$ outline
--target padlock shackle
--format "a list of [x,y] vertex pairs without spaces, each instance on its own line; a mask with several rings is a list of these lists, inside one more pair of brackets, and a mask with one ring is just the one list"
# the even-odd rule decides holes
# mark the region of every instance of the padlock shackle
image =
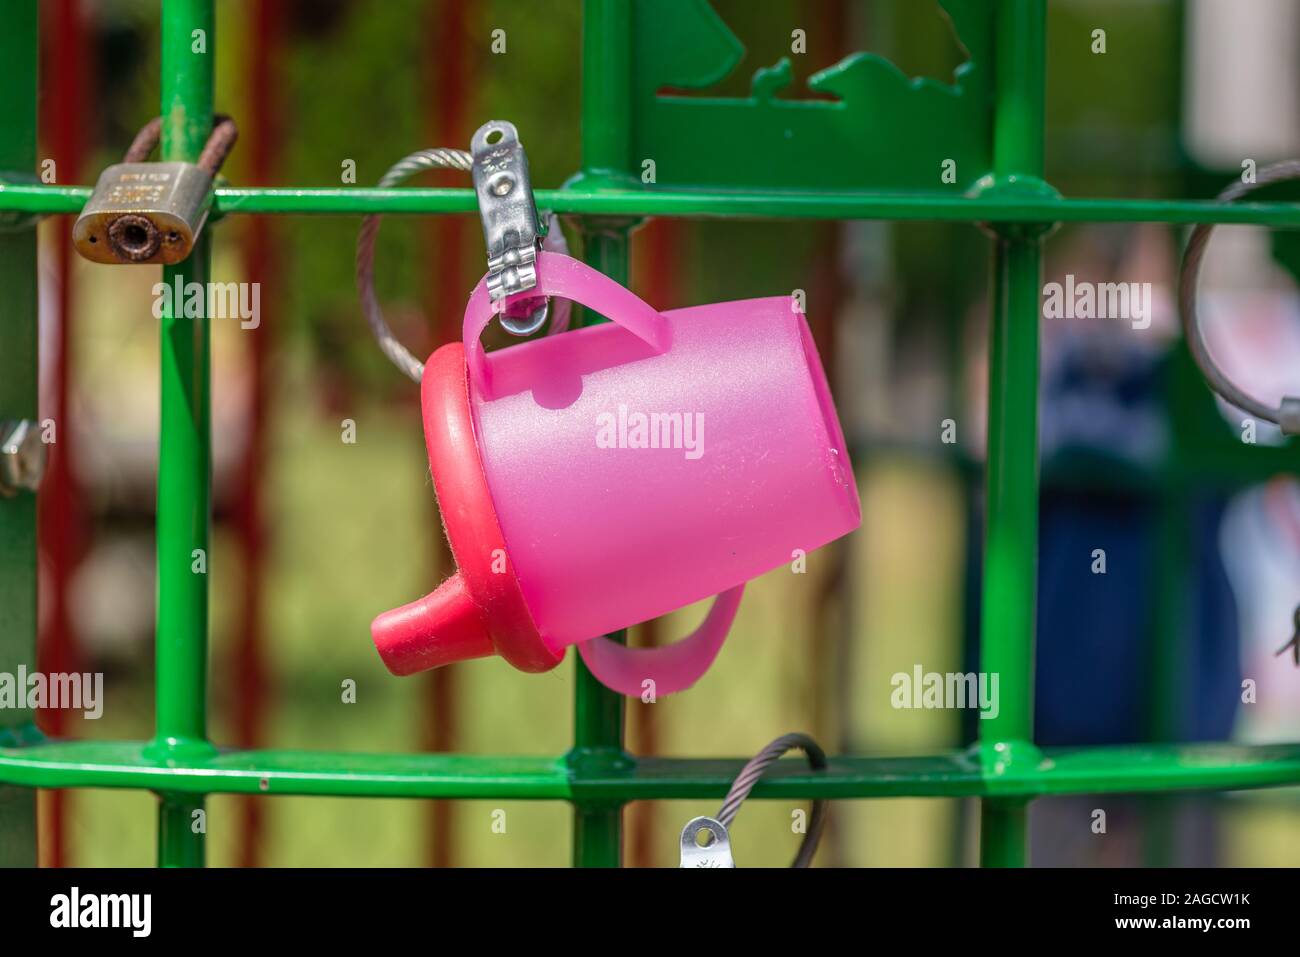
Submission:
[[[233,119],[226,114],[214,114],[212,130],[198,159],[195,164],[215,178],[238,137],[238,129]],[[125,153],[123,163],[145,163],[149,156],[158,145],[161,137],[162,117],[154,117],[140,129]]]

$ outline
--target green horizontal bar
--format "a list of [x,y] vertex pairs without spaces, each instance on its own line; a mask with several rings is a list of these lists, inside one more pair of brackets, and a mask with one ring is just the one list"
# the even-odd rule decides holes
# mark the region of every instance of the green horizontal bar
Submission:
[[570,783],[562,761],[544,757],[486,757],[451,754],[393,755],[287,751],[219,751],[210,758],[182,766],[151,759],[146,753],[146,742],[53,741],[22,748],[0,750],[0,780],[28,787],[105,787],[146,789],[176,793],[218,793],[324,795],[328,796],[565,799],[571,797]]
[[[562,758],[427,754],[397,755],[286,751],[224,751],[186,765],[148,758],[144,742],[36,741],[25,746],[0,748],[0,783],[36,788],[132,788],[178,793],[229,793],[326,796],[611,801],[722,798],[744,763],[742,759],[640,759],[623,771],[580,772]],[[1300,744],[1262,745],[1205,744],[1054,749],[1010,748],[1028,757],[983,774],[975,751],[913,757],[835,756],[825,772],[812,772],[798,759],[781,760],[756,787],[754,796],[768,799],[1001,796],[1192,790],[1233,790],[1300,785]]]
[[[1098,199],[1027,197],[1016,198],[809,192],[704,192],[657,190],[572,190],[537,190],[538,206],[561,213],[579,215],[898,220],[981,222],[1135,222],[1251,224],[1278,227],[1300,227],[1300,205],[1280,202],[1247,202],[1224,204],[1205,200]],[[219,213],[300,214],[396,214],[473,213],[478,209],[471,189],[401,188],[228,188],[217,188],[215,207]],[[92,192],[88,187],[23,184],[0,184],[0,210],[38,214],[73,214],[79,211]]]

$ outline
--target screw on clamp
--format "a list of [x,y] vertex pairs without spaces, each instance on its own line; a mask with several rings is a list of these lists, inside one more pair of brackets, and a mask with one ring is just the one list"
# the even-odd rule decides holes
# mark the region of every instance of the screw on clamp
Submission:
[[[489,121],[477,130],[471,141],[472,173],[487,249],[488,265],[487,288],[493,303],[537,287],[536,258],[541,241],[537,212],[529,174],[528,161],[514,125],[506,121]],[[526,297],[506,304],[500,316],[502,326],[512,334],[522,336],[533,334],[546,322],[549,302],[545,297]]]
[[15,497],[20,491],[37,492],[44,471],[46,462],[46,448],[36,424],[30,420],[0,421],[0,497]]

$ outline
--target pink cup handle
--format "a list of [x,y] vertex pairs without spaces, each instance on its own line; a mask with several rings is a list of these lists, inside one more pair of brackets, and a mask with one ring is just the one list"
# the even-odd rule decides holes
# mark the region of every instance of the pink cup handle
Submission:
[[602,684],[626,696],[639,697],[647,690],[644,682],[652,680],[655,697],[670,694],[690,688],[711,666],[728,634],[741,600],[745,585],[739,585],[718,595],[701,625],[691,634],[673,644],[660,648],[628,648],[603,637],[579,643],[578,649],[587,667]]
[[539,296],[556,296],[572,300],[593,309],[634,334],[658,352],[666,352],[671,343],[671,327],[663,316],[620,284],[581,262],[561,253],[541,251],[537,256],[537,286],[527,292],[492,303],[488,297],[485,276],[475,288],[466,307],[463,329],[463,342],[471,380],[476,382],[484,394],[490,395],[490,374],[488,361],[480,340],[483,329],[511,298],[535,298]]

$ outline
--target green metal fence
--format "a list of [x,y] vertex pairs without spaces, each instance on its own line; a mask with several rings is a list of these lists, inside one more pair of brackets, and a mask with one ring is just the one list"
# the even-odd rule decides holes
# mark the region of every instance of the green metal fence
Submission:
[[[968,751],[900,758],[837,756],[823,773],[785,761],[756,787],[757,798],[977,797],[981,802],[981,860],[988,865],[1020,865],[1026,861],[1026,807],[1033,797],[1058,794],[1240,789],[1300,784],[1300,746],[1173,745],[1040,749],[1034,745],[1032,718],[1038,495],[1037,408],[1041,243],[1051,224],[1069,221],[1300,225],[1300,207],[1292,203],[1066,199],[1044,182],[1045,0],[947,0],[944,4],[970,57],[951,89],[897,80],[881,59],[862,54],[815,77],[810,85],[842,97],[837,103],[776,101],[782,68],[760,71],[750,99],[674,101],[660,87],[708,87],[735,58],[734,39],[702,0],[584,0],[582,170],[563,189],[537,191],[538,202],[581,223],[587,261],[621,282],[628,279],[630,231],[647,216],[923,220],[984,224],[993,244],[986,531],[980,646],[983,670],[1001,675],[1001,708]],[[744,760],[638,758],[623,750],[623,700],[578,667],[573,748],[558,758],[217,750],[207,738],[208,578],[190,573],[192,550],[208,546],[210,517],[209,320],[164,315],[161,325],[161,428],[157,512],[156,735],[148,742],[46,741],[23,711],[0,711],[0,864],[35,863],[35,788],[109,787],[153,790],[159,797],[158,863],[202,865],[205,835],[191,825],[209,793],[568,801],[575,813],[573,862],[581,867],[620,864],[622,807],[633,800],[721,798]],[[7,77],[0,94],[1,231],[0,419],[36,419],[36,216],[78,213],[90,189],[25,183],[36,165],[37,1],[10,0],[0,41]],[[162,6],[161,106],[163,159],[195,161],[213,121],[214,0],[165,0]],[[217,214],[465,214],[477,209],[469,189],[218,188]],[[0,498],[0,671],[34,666],[36,625],[35,497]],[[212,224],[186,263],[165,269],[164,279],[205,280],[209,270]],[[1262,448],[1246,452],[1258,473],[1292,465],[1289,455]],[[739,162],[702,164],[700,135],[715,136]],[[646,155],[658,156],[658,183],[646,186],[639,175]],[[956,160],[955,182],[939,178],[946,159]],[[195,30],[206,31],[206,54],[194,53]],[[1183,465],[1206,464],[1191,449]]]

